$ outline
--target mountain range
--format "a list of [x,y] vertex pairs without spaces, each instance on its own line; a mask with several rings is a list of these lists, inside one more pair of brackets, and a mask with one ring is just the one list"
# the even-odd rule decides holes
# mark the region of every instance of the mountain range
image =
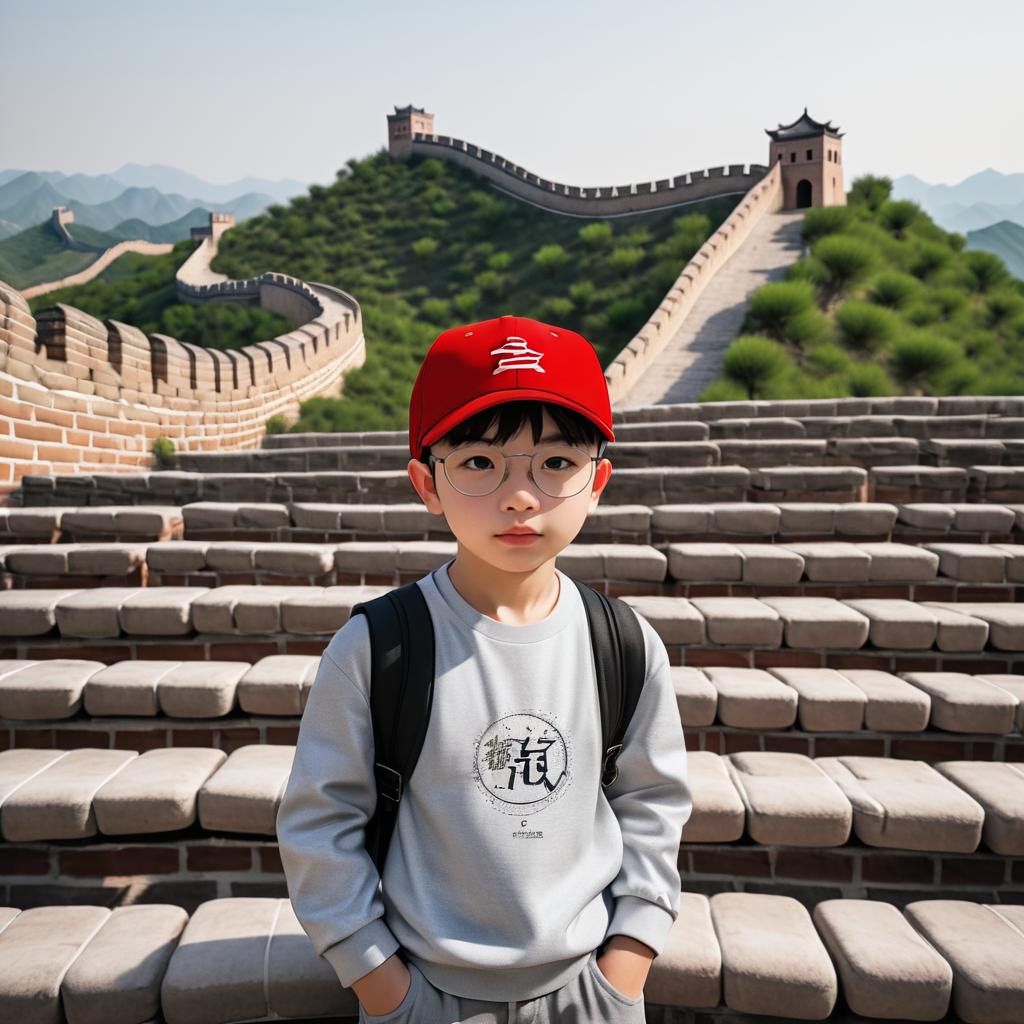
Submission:
[[943,229],[964,234],[988,227],[1004,220],[1024,226],[1024,173],[1003,174],[992,168],[987,168],[953,185],[931,184],[913,175],[904,175],[893,179],[892,198],[915,200]]
[[9,237],[48,219],[55,206],[66,206],[74,212],[76,223],[121,237],[150,237],[149,231],[130,236],[122,231],[125,222],[139,222],[151,229],[181,222],[178,237],[187,237],[195,211],[201,211],[200,224],[210,210],[230,212],[240,221],[262,212],[268,206],[304,192],[307,185],[295,180],[272,181],[251,177],[227,184],[212,184],[177,168],[155,165],[127,164],[112,173],[99,175],[67,174],[56,171],[29,171],[13,169],[0,171],[0,238]]

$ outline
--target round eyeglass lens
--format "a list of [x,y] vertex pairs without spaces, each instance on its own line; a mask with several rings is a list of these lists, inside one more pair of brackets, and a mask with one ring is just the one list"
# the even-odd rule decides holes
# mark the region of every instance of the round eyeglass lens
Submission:
[[[531,460],[532,476],[538,487],[550,497],[563,498],[579,493],[589,483],[592,473],[593,461],[588,454],[568,444],[550,444],[536,448]],[[458,449],[448,454],[443,465],[449,482],[455,489],[468,496],[482,496],[493,492],[503,481],[507,461],[501,450],[494,446],[476,445]]]

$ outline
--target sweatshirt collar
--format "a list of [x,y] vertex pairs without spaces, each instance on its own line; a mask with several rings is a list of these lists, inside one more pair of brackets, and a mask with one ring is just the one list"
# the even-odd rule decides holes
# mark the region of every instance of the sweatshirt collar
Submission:
[[429,574],[429,579],[450,611],[472,629],[493,639],[516,643],[533,643],[549,638],[564,629],[571,621],[574,603],[578,598],[578,592],[572,580],[556,568],[560,588],[558,598],[554,607],[547,617],[537,622],[521,625],[502,622],[492,618],[479,611],[465,600],[455,587],[448,574],[448,567],[454,562],[453,558]]

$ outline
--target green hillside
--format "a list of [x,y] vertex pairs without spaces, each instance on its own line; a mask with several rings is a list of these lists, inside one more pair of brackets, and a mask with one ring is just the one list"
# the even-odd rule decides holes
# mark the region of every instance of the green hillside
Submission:
[[[123,221],[106,233],[117,240],[143,240],[158,243],[173,243],[190,238],[191,228],[207,226],[209,219],[209,211],[202,207],[197,207],[178,219],[164,224],[154,225],[137,218]],[[72,232],[77,239],[78,227],[73,227]]]
[[94,261],[97,254],[74,252],[66,248],[48,221],[0,240],[0,279],[14,287],[21,289],[37,284],[59,279],[84,269]]
[[1011,273],[1018,278],[1024,279],[1024,225],[1008,220],[1002,220],[983,229],[967,232],[965,249],[987,251],[993,253],[1002,259]]
[[75,287],[62,289],[34,299],[30,304],[34,313],[60,302],[70,304],[101,319],[115,319],[139,328],[147,333],[163,333],[184,341],[219,349],[236,348],[290,331],[293,326],[287,319],[256,307],[219,303],[196,306],[178,302],[174,284],[176,270],[194,248],[192,241],[182,241],[169,254],[154,256],[127,253],[116,260],[93,281]]
[[73,223],[67,226],[69,232],[73,239],[83,243],[108,248],[120,239],[110,233],[106,233],[82,224]]
[[891,179],[867,176],[853,182],[847,205],[810,209],[802,222],[802,235],[811,248],[808,256],[789,266],[786,280],[766,284],[752,294],[740,337],[726,350],[722,374],[700,395],[704,401],[756,398],[802,398],[902,394],[1024,394],[1024,282],[1014,278],[1000,258],[990,252],[966,250],[964,236],[941,230],[915,202],[891,200]]
[[330,186],[314,186],[286,206],[276,205],[225,235],[213,269],[241,278],[270,268],[344,288],[361,302],[367,343],[367,363],[345,375],[343,399],[315,399],[305,403],[296,430],[400,430],[407,426],[409,392],[423,355],[439,332],[457,324],[514,313],[580,330],[594,345],[603,366],[608,364],[647,320],[690,257],[735,207],[734,197],[695,206],[604,220],[590,220],[549,213],[501,194],[471,172],[432,158],[396,163],[383,149],[366,159],[349,161]]

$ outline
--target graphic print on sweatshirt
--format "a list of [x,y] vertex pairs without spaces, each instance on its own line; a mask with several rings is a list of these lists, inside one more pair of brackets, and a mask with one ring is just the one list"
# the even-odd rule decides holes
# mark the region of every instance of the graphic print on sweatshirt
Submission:
[[[542,811],[559,799],[569,785],[573,776],[573,761],[571,749],[551,712],[532,709],[504,714],[486,727],[475,742],[474,777],[486,800],[498,811],[513,816],[521,817]],[[517,837],[542,838],[542,833],[512,834]]]

